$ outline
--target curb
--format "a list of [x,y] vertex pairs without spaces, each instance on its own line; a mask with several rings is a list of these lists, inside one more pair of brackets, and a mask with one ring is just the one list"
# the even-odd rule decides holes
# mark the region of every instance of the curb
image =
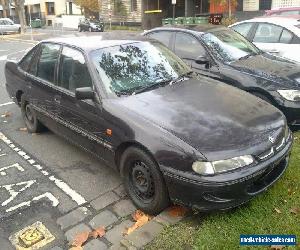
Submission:
[[171,226],[181,221],[185,216],[172,217],[169,213],[169,208],[168,208],[162,212],[152,219],[152,220],[125,237],[120,241],[120,243],[125,249],[130,250],[135,250],[142,249],[148,244],[155,239],[155,237],[159,235],[163,230],[166,226]]

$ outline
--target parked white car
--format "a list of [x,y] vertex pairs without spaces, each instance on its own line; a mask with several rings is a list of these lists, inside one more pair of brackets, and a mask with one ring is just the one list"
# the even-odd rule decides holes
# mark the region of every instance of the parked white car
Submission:
[[7,18],[0,18],[0,34],[13,33],[20,33],[21,31],[21,26],[19,24],[15,24],[11,19]]
[[241,34],[246,37],[249,41],[254,43],[257,47],[266,52],[300,62],[300,21],[294,18],[274,17],[263,17],[259,18],[256,18],[236,23],[230,26],[228,26]]

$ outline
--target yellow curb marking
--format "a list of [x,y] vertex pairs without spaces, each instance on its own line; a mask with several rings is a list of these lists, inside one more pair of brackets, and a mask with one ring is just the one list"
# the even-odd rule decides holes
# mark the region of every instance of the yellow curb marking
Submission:
[[24,228],[18,232],[13,235],[10,236],[9,239],[14,246],[15,246],[16,250],[34,250],[39,249],[43,247],[54,240],[55,238],[50,232],[42,223],[38,221],[33,224]]

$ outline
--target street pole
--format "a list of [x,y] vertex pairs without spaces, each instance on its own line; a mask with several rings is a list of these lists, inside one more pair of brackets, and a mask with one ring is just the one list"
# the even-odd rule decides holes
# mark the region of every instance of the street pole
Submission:
[[31,13],[31,7],[32,6],[28,5],[29,14],[29,18],[31,33],[31,40],[33,40],[32,24]]
[[176,0],[172,0],[173,10],[173,22],[175,18],[175,10]]

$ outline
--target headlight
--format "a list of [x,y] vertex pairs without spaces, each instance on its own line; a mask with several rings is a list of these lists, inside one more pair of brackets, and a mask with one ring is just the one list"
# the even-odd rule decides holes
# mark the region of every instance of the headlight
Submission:
[[277,91],[281,96],[287,100],[292,101],[300,101],[300,91],[298,90],[277,90]]
[[247,155],[243,156],[236,157],[229,159],[210,162],[204,162],[198,161],[193,163],[192,167],[194,171],[202,175],[211,175],[228,171],[246,166],[251,164],[254,162],[254,158],[250,155]]

